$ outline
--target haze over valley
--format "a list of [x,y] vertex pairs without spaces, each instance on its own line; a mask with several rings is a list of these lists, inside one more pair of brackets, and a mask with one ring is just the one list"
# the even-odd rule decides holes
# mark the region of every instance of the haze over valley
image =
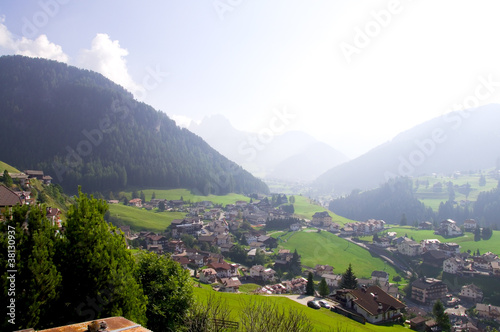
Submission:
[[4,0],[0,6],[0,224],[2,331],[114,331],[129,329],[140,332],[250,331],[297,332],[328,331],[497,331],[500,327],[500,130],[499,3],[495,1],[374,1],[320,0],[312,2],[292,0],[256,1],[245,0],[114,2],[50,0],[24,1]]

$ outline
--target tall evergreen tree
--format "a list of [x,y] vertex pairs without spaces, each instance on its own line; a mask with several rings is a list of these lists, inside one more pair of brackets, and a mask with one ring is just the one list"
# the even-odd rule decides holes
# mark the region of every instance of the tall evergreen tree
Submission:
[[322,278],[320,282],[318,290],[320,295],[324,297],[328,295],[330,292],[329,288],[326,282],[325,278]]
[[104,220],[104,215],[108,208],[106,202],[83,194],[79,187],[79,194],[74,205],[68,210],[67,225],[65,235],[64,258],[61,263],[61,270],[65,292],[64,302],[67,309],[64,314],[67,319],[82,321],[111,316],[122,316],[144,325],[146,321],[145,313],[147,300],[141,288],[133,276],[135,261],[131,253],[127,248],[124,236]]
[[445,312],[444,306],[442,302],[438,300],[434,303],[433,308],[433,314],[438,325],[442,330],[443,331],[450,331],[451,329],[451,325],[449,317]]
[[314,283],[313,276],[312,272],[309,272],[306,287],[306,292],[305,294],[309,296],[313,296],[314,294]]
[[348,267],[342,276],[340,287],[340,288],[351,289],[355,289],[359,286],[358,285],[355,274],[354,274],[351,263],[350,262]]
[[8,188],[12,187],[13,183],[13,181],[9,174],[7,170],[4,170],[2,180],[4,183]]
[[296,275],[300,275],[302,270],[301,261],[300,255],[298,254],[297,249],[295,249],[290,262],[290,271],[294,276]]

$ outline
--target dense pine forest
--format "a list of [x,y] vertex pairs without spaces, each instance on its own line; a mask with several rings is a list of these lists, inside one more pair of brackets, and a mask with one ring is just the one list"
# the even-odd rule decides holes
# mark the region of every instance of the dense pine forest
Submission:
[[74,193],[79,184],[88,192],[100,191],[104,192],[121,190],[128,187],[187,188],[202,194],[212,194],[268,192],[267,186],[249,173],[217,152],[199,137],[180,127],[164,113],[134,99],[130,93],[99,74],[53,61],[16,56],[5,56],[0,58],[0,108],[2,116],[0,123],[0,137],[3,143],[0,147],[0,154],[6,162],[17,166],[21,169],[40,169],[49,174],[69,193]]

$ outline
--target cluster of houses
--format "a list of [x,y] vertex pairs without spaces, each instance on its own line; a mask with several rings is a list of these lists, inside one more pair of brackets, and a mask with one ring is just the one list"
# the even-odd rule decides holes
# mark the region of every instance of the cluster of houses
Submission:
[[384,230],[385,221],[381,220],[370,219],[363,222],[350,223],[346,223],[340,230],[340,236],[346,237],[355,236],[362,236],[374,234],[380,232]]
[[500,277],[500,258],[495,254],[491,252],[488,252],[481,255],[470,256],[468,253],[461,253],[455,254],[443,260],[442,267],[444,272],[461,276],[467,276],[472,277],[476,275],[484,275]]
[[[36,198],[32,196],[30,188],[30,179],[37,179],[46,184],[50,184],[52,179],[49,175],[44,175],[43,171],[31,170],[27,170],[21,173],[9,173],[9,175],[13,180],[15,179],[19,180],[20,190],[15,190],[8,188],[4,185],[0,185],[0,220],[1,220],[5,212],[11,210],[11,208],[17,205],[30,205],[32,206],[36,204]],[[62,227],[62,211],[56,208],[46,207],[46,216],[52,223],[52,225],[56,225],[60,230]]]
[[[432,305],[435,301],[439,300],[449,307],[445,311],[448,315],[456,331],[482,331],[481,324],[477,319],[472,319],[465,313],[466,307],[457,305],[460,303],[466,303],[471,304],[467,306],[475,305],[478,318],[489,320],[494,320],[500,324],[500,307],[490,305],[481,303],[483,299],[483,292],[480,288],[473,284],[468,284],[461,287],[457,298],[453,297],[449,292],[447,285],[439,279],[422,277],[414,281],[411,285],[412,289],[411,298],[415,302],[426,305]],[[422,330],[426,328],[429,330],[436,325],[435,321],[428,316],[425,312],[420,312],[416,311],[416,317],[410,320],[410,327],[416,330]]]

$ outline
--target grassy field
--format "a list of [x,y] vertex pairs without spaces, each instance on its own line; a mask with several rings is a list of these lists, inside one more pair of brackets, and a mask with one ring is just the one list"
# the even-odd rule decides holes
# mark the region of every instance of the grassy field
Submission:
[[135,207],[126,206],[121,204],[110,204],[109,207],[110,214],[124,221],[126,225],[130,225],[133,230],[137,231],[148,230],[158,232],[164,232],[166,228],[170,225],[171,221],[175,219],[183,219],[186,213],[174,212],[161,212],[149,211]]
[[[496,188],[498,181],[490,177],[485,174],[486,180],[486,186],[479,186],[480,173],[476,173],[474,174],[464,174],[457,177],[435,176],[424,176],[414,179],[414,185],[418,179],[420,182],[425,181],[429,181],[429,186],[427,187],[421,184],[416,192],[416,197],[426,205],[430,207],[435,211],[437,211],[440,203],[448,200],[447,183],[451,181],[454,185],[460,186],[469,183],[472,190],[467,198],[470,201],[475,201],[481,191],[488,191],[494,188]],[[439,182],[443,182],[443,187],[442,192],[433,192],[433,185]],[[466,196],[455,190],[455,201],[466,200]]]
[[0,162],[0,174],[4,174],[2,173],[6,170],[10,173],[20,173],[20,171],[13,167],[1,161]]
[[452,238],[444,238],[441,236],[434,234],[434,231],[430,230],[420,230],[407,227],[393,227],[388,231],[393,231],[397,233],[398,236],[403,236],[406,234],[418,242],[424,239],[437,239],[443,242],[453,242],[458,243],[461,247],[461,251],[464,252],[470,250],[474,252],[478,249],[483,253],[490,251],[496,254],[500,255],[500,231],[493,231],[492,237],[488,240],[474,241],[474,236],[472,233],[466,232],[464,236]]
[[[192,194],[189,190],[185,189],[172,189],[168,190],[156,189],[146,189],[142,190],[145,195],[146,201],[149,201],[151,198],[154,191],[156,198],[157,199],[178,200],[182,197],[184,201],[198,202],[205,201],[210,201],[216,204],[223,204],[221,205],[233,204],[237,201],[244,201],[249,202],[250,198],[246,196],[234,193],[222,196],[209,195],[207,196],[196,195]],[[132,192],[120,192],[123,194],[130,200],[132,196]],[[141,189],[136,192],[140,193]]]
[[354,221],[344,217],[339,216],[323,207],[319,205],[313,203],[309,198],[302,196],[295,196],[294,210],[295,208],[295,214],[303,218],[308,219],[312,219],[312,217],[316,212],[320,212],[327,211],[332,218],[332,221],[338,223],[342,225],[349,222],[354,222]]
[[202,288],[194,288],[194,293],[195,297],[198,301],[205,302],[210,294],[220,296],[224,307],[231,311],[230,319],[234,321],[240,321],[239,317],[244,308],[253,301],[269,303],[275,303],[286,311],[290,308],[297,310],[307,316],[313,325],[315,331],[343,331],[347,332],[364,331],[398,331],[407,330],[406,328],[396,325],[390,327],[382,326],[377,326],[369,324],[363,325],[352,320],[323,308],[319,310],[309,308],[292,300],[282,296],[271,296],[253,295],[222,293],[218,293]]
[[361,278],[371,278],[371,273],[375,270],[383,270],[389,273],[392,277],[398,274],[392,266],[385,264],[383,260],[377,257],[373,257],[368,251],[339,237],[328,232],[323,231],[319,233],[315,232],[306,232],[302,231],[296,233],[288,239],[286,243],[280,241],[278,246],[292,251],[296,249],[301,256],[302,265],[313,267],[317,264],[327,264],[334,267],[334,273],[339,274],[344,273],[350,262],[356,275]]

